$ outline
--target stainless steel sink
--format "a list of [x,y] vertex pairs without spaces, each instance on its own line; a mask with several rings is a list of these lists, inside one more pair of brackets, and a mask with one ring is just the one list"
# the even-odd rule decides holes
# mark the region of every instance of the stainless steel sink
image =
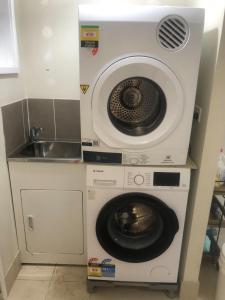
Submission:
[[27,160],[41,160],[74,159],[81,159],[81,146],[79,142],[51,141],[39,141],[37,142],[33,142],[26,145],[17,153],[15,155],[15,153],[9,158],[19,158]]

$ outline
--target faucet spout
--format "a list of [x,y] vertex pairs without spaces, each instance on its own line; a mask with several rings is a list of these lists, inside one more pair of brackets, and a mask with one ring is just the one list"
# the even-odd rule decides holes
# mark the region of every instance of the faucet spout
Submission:
[[39,127],[32,127],[30,130],[30,139],[32,142],[36,142],[40,140],[40,136],[43,130],[43,128]]

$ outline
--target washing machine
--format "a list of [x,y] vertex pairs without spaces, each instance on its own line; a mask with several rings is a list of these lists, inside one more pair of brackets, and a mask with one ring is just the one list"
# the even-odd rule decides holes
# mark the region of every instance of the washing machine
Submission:
[[189,168],[120,166],[96,165],[87,165],[87,245],[88,267],[88,279],[109,281],[157,283],[177,284],[182,241],[190,179],[190,172]]
[[79,9],[80,43],[80,80],[81,130],[83,161],[90,162],[147,165],[181,165],[186,163],[193,116],[201,48],[204,19],[204,10],[199,8],[191,8],[143,6],[107,6],[81,5]]

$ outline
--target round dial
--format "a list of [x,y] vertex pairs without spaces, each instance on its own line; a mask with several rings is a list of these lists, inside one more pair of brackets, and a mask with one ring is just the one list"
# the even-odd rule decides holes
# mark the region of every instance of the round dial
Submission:
[[135,184],[140,185],[142,185],[144,182],[144,177],[140,174],[139,174],[135,176],[134,179]]
[[138,164],[138,162],[139,162],[137,157],[131,157],[129,161],[130,164]]

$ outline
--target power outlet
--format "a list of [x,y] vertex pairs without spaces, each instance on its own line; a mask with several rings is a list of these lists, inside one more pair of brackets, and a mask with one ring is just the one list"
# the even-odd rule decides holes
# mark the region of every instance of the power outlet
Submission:
[[200,106],[196,105],[195,106],[193,119],[197,121],[199,124],[201,120],[202,111],[202,108]]

